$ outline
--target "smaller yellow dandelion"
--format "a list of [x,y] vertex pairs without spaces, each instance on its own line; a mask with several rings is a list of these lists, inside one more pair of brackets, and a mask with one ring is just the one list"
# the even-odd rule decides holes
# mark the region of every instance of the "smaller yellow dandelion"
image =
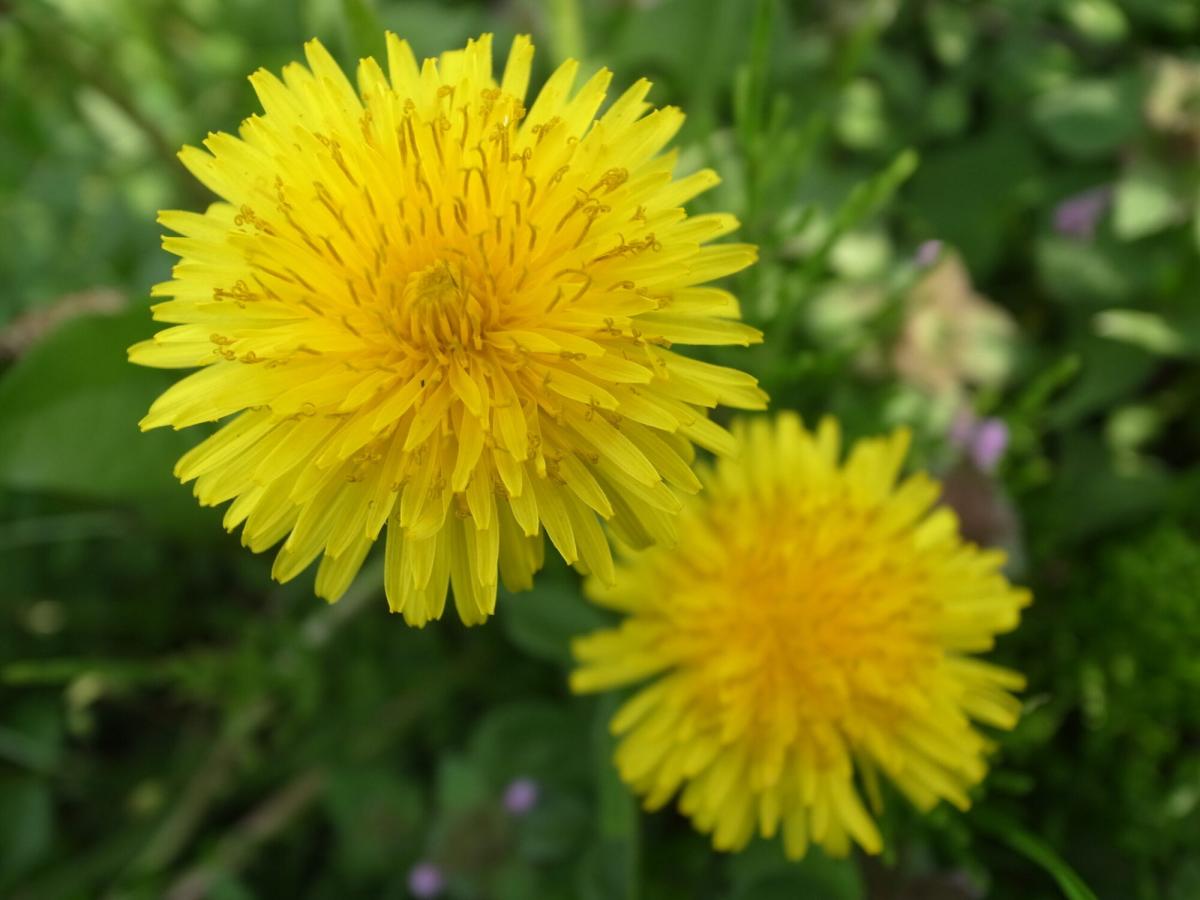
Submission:
[[880,807],[878,776],[884,774],[923,811],[944,800],[966,809],[969,789],[985,777],[988,742],[973,722],[1010,729],[1019,718],[1021,675],[972,657],[992,647],[996,635],[1014,628],[1031,595],[1010,585],[1001,573],[1003,553],[979,549],[961,539],[953,511],[936,506],[940,485],[922,473],[897,481],[910,439],[906,431],[858,442],[844,463],[839,462],[839,428],[830,418],[811,434],[792,413],[735,425],[741,456],[699,473],[706,490],[681,513],[678,548],[625,554],[612,587],[591,579],[586,588],[591,599],[628,616],[621,626],[576,639],[573,690],[598,691],[651,679],[617,712],[610,725],[619,738],[615,761],[622,777],[654,810],[680,792],[680,808],[722,850],[740,850],[757,830],[768,839],[781,830],[786,853],[799,859],[813,843],[835,856],[847,853],[853,841],[872,854],[883,849],[880,833],[862,798]]

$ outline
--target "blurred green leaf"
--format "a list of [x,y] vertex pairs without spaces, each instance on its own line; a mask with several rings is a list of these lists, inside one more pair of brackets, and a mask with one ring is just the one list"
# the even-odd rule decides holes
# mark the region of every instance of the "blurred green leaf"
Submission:
[[495,20],[483,6],[467,4],[449,4],[432,0],[405,0],[401,3],[389,3],[381,7],[379,16],[385,26],[410,42],[419,61],[424,57],[435,57],[444,51],[463,46],[468,38],[478,37],[482,31],[495,30]]
[[556,704],[546,701],[523,701],[502,705],[488,711],[474,732],[471,743],[471,756],[486,773],[492,784],[499,790],[509,781],[518,777],[531,777],[537,780],[568,780],[586,773],[586,763],[579,752],[584,745],[583,729],[587,722],[578,707]]
[[559,62],[571,59],[582,60],[586,55],[581,5],[579,0],[547,0],[550,13],[552,42],[555,55]]
[[373,57],[381,61],[385,59],[385,31],[372,0],[342,0],[342,9],[352,51],[357,58]]
[[502,868],[497,874],[492,886],[496,900],[526,900],[531,897],[540,897],[546,895],[538,890],[534,873],[528,866],[517,863],[510,863]]
[[486,804],[493,798],[493,794],[483,771],[470,758],[454,755],[447,755],[442,758],[438,771],[437,786],[437,806],[444,813],[452,813],[467,810]]
[[524,815],[517,829],[517,850],[523,859],[538,864],[570,860],[579,849],[583,837],[588,831],[593,815],[592,809],[582,796],[564,793],[551,787],[544,787],[536,808]]
[[1073,81],[1048,91],[1036,100],[1033,107],[1033,120],[1046,140],[1056,149],[1068,156],[1078,159],[1088,159],[1112,153],[1139,133],[1141,121],[1140,114],[1141,91],[1139,78],[1127,76]]
[[255,893],[247,884],[230,873],[223,873],[215,879],[207,896],[211,900],[255,900]]
[[1098,44],[1111,44],[1121,41],[1128,35],[1129,23],[1120,6],[1110,0],[1066,0],[1064,13],[1067,19],[1076,30],[1086,38]]
[[734,119],[744,144],[750,146],[756,143],[761,134],[766,114],[766,102],[767,94],[766,81],[770,60],[772,26],[777,14],[776,0],[757,0],[754,10],[749,58],[734,74]]
[[0,886],[9,885],[47,855],[51,847],[53,828],[53,814],[51,793],[47,785],[37,778],[0,778]]
[[596,703],[591,742],[597,798],[597,841],[584,857],[580,874],[581,893],[586,900],[637,900],[639,893],[639,815],[637,802],[630,790],[620,779],[613,760],[615,741],[609,729],[609,723],[619,704],[618,697],[606,695]]
[[842,237],[850,230],[857,227],[879,212],[891,199],[897,190],[911,177],[918,167],[918,155],[910,148],[901,152],[883,169],[868,180],[858,183],[835,213],[832,221],[821,243],[807,258],[803,272],[806,280],[812,280],[826,263],[829,255]]
[[956,84],[942,84],[924,93],[923,105],[927,129],[933,136],[943,138],[957,136],[967,127],[971,115],[969,95],[964,88]]
[[963,254],[975,278],[986,278],[998,260],[1006,240],[1031,198],[1031,185],[1036,183],[1041,166],[1024,131],[1011,122],[1000,122],[969,140],[931,149],[923,155],[922,162],[903,198],[922,226],[923,232],[953,245]]
[[1153,313],[1136,310],[1108,310],[1097,314],[1095,321],[1095,332],[1102,337],[1131,344],[1154,354],[1164,356],[1180,356],[1197,350],[1196,346],[1190,346],[1183,333],[1173,327],[1167,319]]
[[540,659],[566,666],[571,665],[570,639],[607,625],[606,615],[581,597],[576,576],[549,560],[547,569],[538,575],[535,587],[530,591],[504,596],[498,604],[498,615],[507,637],[520,649]]
[[40,773],[50,772],[59,764],[63,747],[63,729],[60,703],[40,698],[30,698],[6,710],[5,720],[0,726],[0,759]]
[[340,768],[331,773],[322,795],[336,829],[338,858],[349,871],[357,873],[385,872],[393,868],[398,847],[417,847],[424,836],[421,798],[416,786],[402,778],[395,768],[377,766],[369,768]]
[[1185,211],[1180,199],[1183,194],[1178,175],[1164,166],[1142,162],[1132,167],[1117,184],[1114,197],[1113,226],[1116,235],[1123,240],[1135,240],[1154,233],[1182,221]]
[[1081,342],[1078,360],[1078,374],[1046,414],[1050,428],[1063,429],[1078,425],[1083,418],[1114,405],[1135,392],[1153,372],[1154,360],[1141,348],[1096,337]]
[[133,504],[155,521],[181,528],[197,522],[215,525],[171,474],[176,459],[199,437],[165,430],[142,434],[136,425],[154,398],[170,382],[163,372],[132,366],[126,359],[126,347],[153,330],[147,311],[139,307],[115,316],[86,316],[64,324],[28,351],[0,380],[0,486],[71,494],[93,500]]
[[833,859],[813,847],[802,860],[790,860],[783,854],[781,841],[777,838],[772,840],[758,839],[730,859],[729,869],[733,887],[731,900],[787,900],[791,898],[811,898],[815,900],[862,900],[865,896],[865,886],[856,864],[851,859]]
[[1163,415],[1161,411],[1146,404],[1131,404],[1115,409],[1108,417],[1105,433],[1108,444],[1119,454],[1133,454],[1160,434],[1163,427]]
[[1049,490],[1028,507],[1031,513],[1036,513],[1042,526],[1038,536],[1046,545],[1044,553],[1053,548],[1061,552],[1080,543],[1147,520],[1162,510],[1169,497],[1170,481],[1159,467],[1118,468],[1111,449],[1090,433],[1068,432],[1063,437],[1060,464]]
[[1094,307],[1109,306],[1127,301],[1134,293],[1133,275],[1103,242],[1082,241],[1055,235],[1048,235],[1039,239],[1035,246],[1036,261],[1041,285],[1049,296],[1063,303]]
[[969,8],[943,0],[936,0],[927,7],[925,22],[931,46],[936,57],[944,66],[958,66],[967,59],[974,45],[977,23]]
[[892,132],[887,123],[882,90],[874,81],[859,77],[845,86],[837,104],[838,111],[834,126],[837,135],[846,146],[856,150],[870,150],[883,146]]

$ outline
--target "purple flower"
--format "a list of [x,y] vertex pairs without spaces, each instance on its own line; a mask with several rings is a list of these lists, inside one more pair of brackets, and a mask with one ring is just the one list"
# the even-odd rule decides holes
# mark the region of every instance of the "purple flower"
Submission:
[[512,781],[505,790],[503,798],[503,804],[506,811],[513,816],[521,816],[527,814],[537,805],[540,794],[540,787],[536,781],[527,777],[521,777]]
[[1090,240],[1093,236],[1099,220],[1107,208],[1111,200],[1111,187],[1101,186],[1083,192],[1066,199],[1057,206],[1054,215],[1054,228],[1061,235],[1079,240]]
[[1008,428],[1003,421],[995,418],[988,418],[979,423],[971,449],[971,456],[977,466],[981,471],[989,473],[995,469],[1006,450],[1009,438]]
[[951,426],[949,437],[951,444],[963,451],[980,471],[989,474],[995,470],[1007,447],[1009,436],[1007,425],[1002,420],[995,418],[978,419],[970,410],[964,410],[957,415]]
[[940,256],[943,248],[943,242],[936,239],[931,239],[923,242],[919,245],[914,256],[914,260],[917,266],[922,268],[926,268],[934,264]]
[[445,878],[442,870],[430,861],[420,861],[409,872],[407,882],[409,890],[414,897],[424,900],[437,897],[443,892],[445,885]]

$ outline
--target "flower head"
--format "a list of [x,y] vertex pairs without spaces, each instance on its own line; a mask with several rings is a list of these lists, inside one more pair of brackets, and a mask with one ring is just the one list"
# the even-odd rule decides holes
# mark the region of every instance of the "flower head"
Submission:
[[155,317],[174,326],[131,348],[133,361],[159,367],[202,367],[157,398],[141,427],[184,426],[234,417],[177,464],[204,505],[233,500],[224,521],[256,552],[283,540],[272,574],[289,580],[321,556],[316,592],[332,601],[344,592],[376,537],[387,527],[386,586],[390,606],[416,625],[440,616],[451,584],[462,620],[479,623],[494,610],[498,575],[510,589],[528,587],[542,560],[543,531],[567,561],[607,579],[613,566],[598,520],[606,519],[620,539],[640,545],[671,537],[680,492],[699,488],[690,468],[694,442],[720,452],[732,441],[705,413],[718,403],[759,409],[765,397],[746,374],[679,356],[674,344],[750,344],[760,335],[739,322],[736,298],[705,283],[753,263],[753,246],[708,243],[737,227],[729,214],[686,216],[681,205],[719,180],[711,170],[673,178],[674,155],[661,152],[683,121],[677,108],[651,109],[641,80],[598,115],[611,75],[603,70],[574,91],[577,62],[561,65],[532,104],[524,102],[534,48],[518,36],[499,81],[493,77],[491,36],[418,65],[406,43],[389,34],[387,71],[371,58],[359,62],[356,89],[318,41],[305,45],[308,66],[290,64],[280,79],[261,69],[250,78],[266,112],[244,120],[238,136],[217,134],[181,153],[182,162],[222,200],[203,213],[164,212],[160,221],[179,235],[163,242],[180,259],[171,281],[156,287]]
[[896,482],[909,443],[906,432],[859,442],[840,464],[838,427],[827,419],[813,435],[791,414],[737,425],[743,455],[701,475],[707,489],[681,516],[679,549],[655,548],[622,561],[614,587],[588,582],[591,598],[628,616],[619,627],[577,639],[574,690],[596,691],[653,679],[634,694],[612,720],[619,773],[655,809],[680,791],[680,809],[722,849],[740,849],[756,830],[769,837],[781,830],[788,855],[799,858],[811,842],[842,855],[852,842],[879,853],[882,839],[861,793],[879,805],[878,774],[885,774],[921,809],[944,799],[966,808],[969,789],[983,778],[988,744],[971,720],[1007,729],[1018,719],[1021,676],[971,657],[1015,625],[1030,596],[998,574],[1004,556],[962,542],[952,511],[934,506],[939,486],[921,473]]

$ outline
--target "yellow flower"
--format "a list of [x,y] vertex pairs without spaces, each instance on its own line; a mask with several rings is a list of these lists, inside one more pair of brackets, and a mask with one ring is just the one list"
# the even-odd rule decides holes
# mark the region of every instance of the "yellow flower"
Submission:
[[674,107],[650,111],[647,81],[639,81],[596,118],[612,75],[602,70],[573,92],[578,63],[562,64],[527,110],[524,102],[534,48],[526,36],[515,39],[500,81],[493,79],[491,35],[418,66],[406,42],[388,34],[388,72],[371,58],[359,62],[356,89],[318,41],[305,45],[308,66],[288,65],[281,80],[261,69],[250,78],[266,113],[244,120],[239,137],[218,133],[179,154],[191,172],[222,199],[204,213],[164,212],[165,248],[181,257],[171,281],[156,287],[155,319],[176,324],[130,349],[131,360],[150,367],[201,367],[157,398],[141,427],[186,426],[235,417],[178,462],[177,473],[206,505],[233,500],[224,521],[256,552],[285,539],[272,575],[290,580],[321,555],[316,592],[333,601],[342,594],[386,524],[385,582],[390,607],[418,626],[442,614],[449,584],[464,622],[482,622],[494,609],[498,574],[510,589],[528,588],[543,560],[542,528],[565,559],[605,580],[613,565],[598,519],[606,519],[622,540],[641,545],[672,537],[679,491],[696,491],[692,442],[723,453],[733,439],[706,417],[716,403],[761,409],[766,398],[747,374],[681,357],[672,344],[750,344],[761,335],[739,322],[735,296],[704,284],[752,264],[756,249],[742,244],[704,245],[737,227],[730,214],[687,216],[681,205],[719,180],[709,169],[674,180],[674,155],[661,153],[684,119]]
[[1015,725],[1021,705],[1010,692],[1024,686],[1021,676],[971,657],[992,646],[995,634],[1012,629],[1030,597],[999,574],[1004,556],[962,542],[951,510],[937,506],[938,484],[921,473],[896,483],[909,440],[905,431],[857,443],[845,464],[839,463],[839,431],[831,419],[809,434],[792,414],[735,425],[743,455],[700,473],[706,489],[681,515],[679,547],[630,555],[619,565],[615,586],[589,581],[591,598],[628,616],[619,627],[577,639],[574,650],[581,666],[571,675],[575,691],[598,691],[652,678],[613,717],[619,773],[653,810],[681,791],[680,807],[720,850],[739,849],[757,830],[769,838],[781,829],[788,856],[800,858],[811,843],[840,856],[855,842],[873,854],[881,851],[881,837],[859,791],[879,805],[878,774],[885,774],[922,810],[944,799],[965,809],[970,787],[983,779],[988,745],[970,720],[1006,729]]

